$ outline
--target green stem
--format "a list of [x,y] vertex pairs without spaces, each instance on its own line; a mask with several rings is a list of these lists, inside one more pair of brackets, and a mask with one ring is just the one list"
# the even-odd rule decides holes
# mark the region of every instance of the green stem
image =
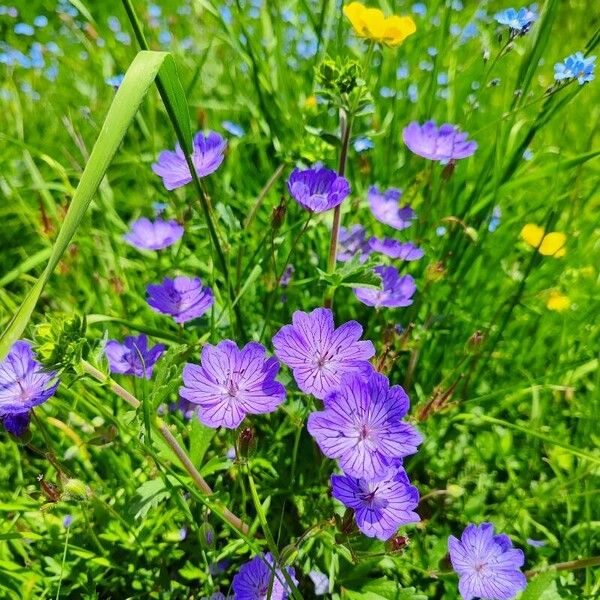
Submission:
[[[341,145],[338,168],[338,173],[341,177],[345,175],[347,159],[352,126],[353,115],[346,112],[345,109],[340,109]],[[341,226],[341,204],[334,208],[333,221],[331,233],[330,246],[327,264],[327,273],[331,274],[335,269],[340,228]],[[332,306],[335,289],[329,288],[325,295],[324,306],[329,309]]]
[[[156,81],[156,85],[180,145],[183,150],[187,165],[191,175],[193,183],[213,245],[217,254],[219,264],[222,271],[231,300],[235,297],[233,286],[230,277],[228,264],[218,236],[216,226],[212,217],[208,198],[200,183],[192,157],[188,143],[177,119],[176,114],[159,73]],[[131,0],[122,0],[127,15],[138,43],[142,50],[150,50]],[[240,335],[245,338],[242,315],[239,306],[234,308]]]
[[[156,416],[152,421],[151,425],[157,430],[175,454],[183,467],[199,489],[206,495],[212,495],[213,491],[195,467],[185,451],[179,444],[165,423]],[[91,364],[82,359],[81,363],[83,370],[92,377],[103,383],[108,383],[111,390],[122,398],[134,408],[137,409],[141,406],[141,402],[121,386],[113,382]],[[221,510],[225,519],[237,529],[246,534],[249,530],[248,526],[244,523],[239,518],[226,508],[222,506]]]
[[60,576],[57,589],[56,600],[59,600],[62,583],[63,578],[64,568],[66,561],[70,529],[71,526],[67,527],[66,536],[63,554],[60,573]]
[[538,574],[550,570],[573,570],[592,567],[600,565],[600,556],[583,559],[579,559],[555,564],[531,570],[525,572],[526,577],[529,578],[533,577]]
[[[248,464],[246,464],[245,469],[249,484],[252,499],[262,530],[275,563],[279,561],[279,550],[269,527],[265,512],[259,498],[256,486]],[[302,600],[302,596],[288,573],[286,568],[282,565],[281,571],[288,585],[293,597],[297,600]],[[273,576],[278,577],[275,569],[273,566]]]

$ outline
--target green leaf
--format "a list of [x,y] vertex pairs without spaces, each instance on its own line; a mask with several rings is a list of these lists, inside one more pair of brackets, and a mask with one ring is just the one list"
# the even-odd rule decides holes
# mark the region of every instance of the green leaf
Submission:
[[[157,506],[163,501],[170,497],[171,492],[165,485],[164,480],[159,478],[147,481],[137,488],[136,493],[137,495],[130,508],[131,512],[136,520],[145,518],[148,513],[152,508]],[[176,478],[169,476],[169,481],[173,487],[179,487],[180,485]]]
[[202,424],[199,419],[194,417],[191,421],[190,438],[190,446],[189,457],[193,464],[199,469],[202,464],[203,459],[212,439],[217,431]]
[[547,600],[560,600],[561,597],[558,593],[555,582],[556,572],[552,570],[542,573],[534,578],[529,582],[527,587],[521,596],[519,600]]
[[163,66],[160,81],[173,105],[178,124],[184,134],[184,138],[191,141],[191,131],[181,85],[178,81],[173,59],[167,52],[143,51],[137,54],[126,73],[123,81],[114,98],[75,192],[62,226],[55,242],[45,270],[26,296],[16,313],[0,337],[0,360],[4,358],[15,341],[20,338],[28,323],[45,286],[76,232],[85,214],[143,99]]

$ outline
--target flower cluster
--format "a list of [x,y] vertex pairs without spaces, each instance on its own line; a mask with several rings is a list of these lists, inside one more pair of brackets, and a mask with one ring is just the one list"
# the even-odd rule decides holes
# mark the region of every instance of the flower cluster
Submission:
[[582,52],[576,52],[563,60],[563,62],[556,63],[554,67],[554,80],[561,83],[576,79],[580,85],[582,85],[593,80],[595,77],[594,73],[595,67],[596,56],[585,57]]

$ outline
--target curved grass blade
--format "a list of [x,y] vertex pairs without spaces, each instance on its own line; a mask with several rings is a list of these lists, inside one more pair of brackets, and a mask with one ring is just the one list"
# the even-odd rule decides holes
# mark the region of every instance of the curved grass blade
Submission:
[[0,360],[4,358],[11,346],[22,334],[29,321],[44,287],[56,267],[74,235],[128,129],[128,128],[149,88],[154,82],[160,71],[165,90],[172,100],[185,138],[191,143],[191,133],[187,109],[176,98],[183,95],[171,55],[165,52],[141,51],[136,56],[130,66],[121,85],[114,98],[75,192],[64,221],[54,244],[45,270],[31,289],[8,325],[0,337]]

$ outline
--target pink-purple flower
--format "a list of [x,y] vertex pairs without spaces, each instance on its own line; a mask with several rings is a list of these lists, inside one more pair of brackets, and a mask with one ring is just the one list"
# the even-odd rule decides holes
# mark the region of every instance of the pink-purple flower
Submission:
[[439,127],[431,120],[421,125],[417,122],[411,122],[403,131],[403,139],[408,148],[414,153],[425,158],[443,163],[468,157],[474,154],[478,146],[476,142],[467,139],[467,133],[459,131],[456,126],[449,124],[444,124]]
[[350,193],[350,186],[348,181],[334,171],[319,165],[305,170],[294,169],[289,178],[287,183],[290,194],[301,206],[310,211],[316,213],[327,211],[341,204]]
[[131,230],[123,236],[124,240],[131,245],[139,249],[152,250],[159,250],[171,246],[183,236],[184,228],[174,220],[164,221],[158,218],[154,222],[149,219],[144,217],[134,221],[131,225]]
[[400,276],[398,270],[392,266],[377,266],[373,270],[382,280],[381,289],[375,289],[364,287],[354,288],[354,292],[356,296],[362,303],[377,308],[386,307],[390,308],[399,307],[405,307],[411,305],[413,301],[413,296],[416,290],[416,285],[414,279],[411,275],[406,275]]
[[[235,600],[286,600],[291,591],[280,567],[276,565],[275,561],[270,553],[258,555],[240,567],[239,572],[234,576],[232,584]],[[294,568],[286,566],[286,570],[294,584],[297,584]]]
[[357,373],[363,376],[369,373],[372,368],[368,361],[376,353],[372,341],[360,341],[363,330],[361,325],[355,321],[347,322],[335,329],[333,314],[330,309],[318,308],[309,313],[298,311],[294,312],[291,325],[283,326],[272,339],[277,357],[292,370],[297,385],[303,392],[311,394],[322,400],[327,394],[338,387],[343,373]]
[[490,523],[483,523],[479,525],[470,524],[464,530],[460,540],[453,536],[448,538],[448,547],[453,568],[459,576],[459,590],[464,600],[479,598],[486,600],[509,600],[526,587],[526,578],[520,570],[524,562],[524,553],[519,549],[515,549],[509,537],[505,534],[494,535],[494,526]]
[[38,362],[29,342],[21,340],[14,343],[7,355],[0,364],[0,420],[8,431],[16,436],[22,435],[28,427],[32,408],[44,402],[54,395],[59,384],[56,373],[45,371],[42,365]]
[[256,342],[250,342],[240,350],[233,341],[225,340],[214,346],[208,343],[203,347],[201,355],[201,365],[187,363],[184,368],[183,375],[184,386],[180,388],[180,397],[199,406],[198,414],[200,421],[207,426],[215,428],[222,426],[231,429],[237,428],[247,414],[262,414],[272,412],[285,400],[285,387],[275,379],[279,370],[279,363],[275,357],[267,358],[265,347]]
[[314,437],[325,456],[336,460],[346,475],[370,481],[385,475],[389,467],[396,464],[397,460],[416,452],[422,440],[421,434],[410,424],[402,421],[409,408],[409,397],[399,385],[389,386],[389,380],[383,375],[371,370],[370,375],[345,374],[336,390],[330,392],[324,399],[324,410],[310,414],[308,421],[308,431]]
[[384,191],[380,191],[376,186],[371,186],[368,191],[368,201],[371,211],[377,220],[398,230],[402,230],[409,227],[416,216],[414,210],[408,205],[400,206],[399,203],[402,196],[402,190],[395,188],[390,188]]
[[178,276],[173,279],[165,277],[161,284],[151,284],[147,286],[147,303],[157,312],[172,316],[176,323],[184,323],[200,317],[207,312],[214,302],[212,290],[208,287],[202,285],[200,278],[191,278],[183,276]]
[[138,336],[126,336],[122,344],[115,340],[109,340],[106,344],[104,350],[108,360],[111,373],[132,375],[136,377],[150,379],[152,376],[152,371],[155,364],[165,350],[165,346],[161,344],[157,344],[151,348],[148,347],[148,340],[146,334],[142,334]]
[[332,493],[333,497],[342,502],[345,506],[354,510],[356,523],[360,531],[368,537],[375,537],[381,540],[386,540],[396,533],[397,529],[402,525],[418,522],[420,518],[414,510],[419,502],[419,494],[417,488],[411,485],[407,475],[403,468],[390,467],[384,476],[375,480],[361,479],[345,475],[331,475]]
[[366,238],[366,230],[361,224],[355,224],[348,228],[341,227],[339,232],[337,260],[341,262],[345,262],[350,260],[357,254],[360,258],[360,262],[365,262],[367,259],[371,250],[368,240]]
[[[195,167],[198,177],[205,177],[216,171],[223,161],[227,142],[222,136],[212,130],[205,134],[199,131],[193,139],[192,161]],[[152,166],[152,170],[163,179],[163,184],[168,191],[184,186],[192,181],[192,176],[184,154],[178,143],[174,151],[167,150],[160,153],[156,162]]]
[[424,256],[424,251],[420,248],[410,242],[401,242],[397,240],[386,238],[381,239],[376,237],[371,237],[369,240],[369,246],[372,251],[384,254],[389,257],[395,259],[400,259],[406,261],[413,261],[418,260]]

